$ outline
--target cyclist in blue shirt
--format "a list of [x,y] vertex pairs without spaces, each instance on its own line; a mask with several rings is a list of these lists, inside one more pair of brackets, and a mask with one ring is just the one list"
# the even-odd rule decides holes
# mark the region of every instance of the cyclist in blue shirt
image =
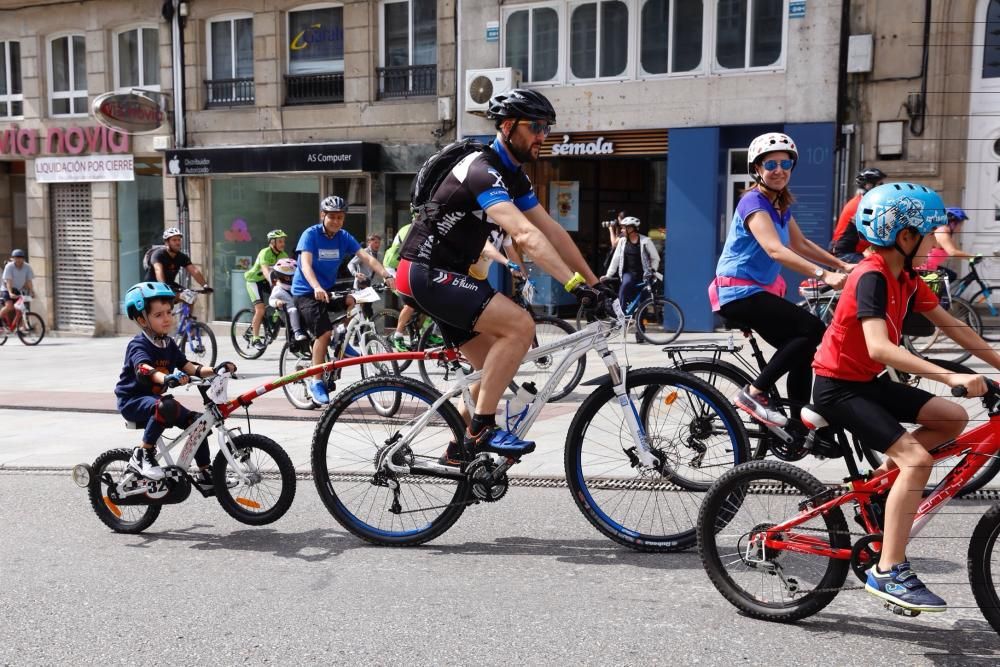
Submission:
[[[292,294],[295,299],[295,304],[315,338],[312,348],[312,363],[316,366],[325,362],[332,331],[332,323],[329,316],[329,310],[334,309],[343,311],[354,306],[354,300],[349,296],[331,301],[328,292],[334,287],[341,262],[349,256],[354,256],[384,279],[389,289],[395,286],[389,273],[376,258],[364,250],[354,237],[343,228],[347,206],[342,197],[330,196],[322,200],[320,207],[322,221],[306,230],[300,238],[296,250],[298,262],[292,282]],[[322,404],[329,403],[329,396],[322,380],[316,380],[310,388],[314,400]]]

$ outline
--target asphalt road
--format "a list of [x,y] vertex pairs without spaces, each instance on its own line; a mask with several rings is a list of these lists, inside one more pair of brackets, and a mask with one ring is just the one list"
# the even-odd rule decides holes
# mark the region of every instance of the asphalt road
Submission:
[[451,531],[429,545],[408,550],[371,547],[343,531],[321,505],[311,480],[299,480],[297,499],[286,517],[271,526],[255,528],[236,523],[211,500],[195,499],[167,508],[144,536],[121,536],[108,531],[92,513],[84,493],[64,475],[0,471],[0,664],[360,664],[753,664],[786,665],[820,664],[995,665],[1000,658],[1000,640],[974,607],[964,566],[968,537],[987,503],[955,502],[932,526],[914,550],[916,569],[953,605],[949,613],[908,619],[889,614],[864,592],[844,592],[822,613],[790,627],[743,618],[711,587],[695,553],[658,555],[634,553],[601,537],[577,511],[566,489],[514,488],[500,503],[470,508]]

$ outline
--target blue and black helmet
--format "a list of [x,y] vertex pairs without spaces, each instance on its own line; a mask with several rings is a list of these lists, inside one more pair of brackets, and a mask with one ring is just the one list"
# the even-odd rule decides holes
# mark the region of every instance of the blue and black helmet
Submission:
[[172,300],[175,298],[175,292],[167,285],[160,282],[143,282],[134,285],[128,289],[125,295],[124,302],[127,316],[132,320],[144,314],[149,301],[153,299],[160,298]]
[[926,235],[937,227],[947,224],[946,210],[941,197],[933,190],[922,185],[912,183],[900,182],[880,185],[867,192],[862,198],[855,217],[855,224],[860,235],[873,245],[881,247],[894,247],[899,232],[908,227],[913,227],[920,235]]

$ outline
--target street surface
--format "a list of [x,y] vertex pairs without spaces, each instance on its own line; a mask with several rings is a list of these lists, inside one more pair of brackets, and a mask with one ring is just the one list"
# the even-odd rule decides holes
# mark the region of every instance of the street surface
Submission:
[[[5,426],[0,440],[0,664],[308,664],[312,663],[645,664],[818,664],[995,665],[1000,658],[1000,640],[983,619],[971,596],[965,566],[968,537],[990,501],[955,501],[937,518],[912,550],[916,569],[952,605],[948,613],[911,619],[892,615],[862,591],[845,591],[823,613],[792,626],[771,624],[742,617],[711,586],[695,552],[661,555],[635,553],[602,537],[580,514],[563,483],[562,449],[570,419],[589,388],[581,386],[564,402],[548,406],[532,432],[540,448],[515,469],[516,476],[551,480],[551,489],[516,485],[499,504],[472,506],[449,532],[422,548],[390,549],[370,546],[342,530],[321,504],[311,478],[299,478],[295,502],[285,518],[266,527],[246,527],[227,516],[214,500],[197,497],[167,508],[143,536],[115,535],[96,519],[83,491],[70,482],[68,470],[110,448],[134,446],[139,432],[125,430],[112,396],[127,338],[51,337],[32,349],[13,339],[0,349],[0,418]],[[262,398],[251,408],[252,428],[281,442],[302,474],[308,472],[310,435],[319,412],[294,411],[280,392]],[[254,362],[238,359],[220,334],[221,359],[236,359],[244,378],[234,383],[230,395],[277,375],[277,349]],[[665,365],[667,360],[657,347],[628,345],[631,366]],[[822,478],[836,481],[843,473],[842,462],[801,462]],[[586,378],[602,372],[598,359],[590,355]],[[174,391],[195,408],[197,393]],[[726,338],[690,334],[688,341]]]

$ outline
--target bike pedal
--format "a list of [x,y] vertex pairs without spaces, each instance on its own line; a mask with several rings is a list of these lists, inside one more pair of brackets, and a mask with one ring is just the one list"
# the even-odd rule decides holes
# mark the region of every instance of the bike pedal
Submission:
[[838,496],[834,489],[827,489],[819,494],[803,501],[798,504],[798,510],[801,512],[807,511],[832,500]]
[[921,612],[918,610],[909,609],[898,605],[888,601],[884,601],[883,606],[886,609],[897,615],[908,617],[914,617],[919,616]]

